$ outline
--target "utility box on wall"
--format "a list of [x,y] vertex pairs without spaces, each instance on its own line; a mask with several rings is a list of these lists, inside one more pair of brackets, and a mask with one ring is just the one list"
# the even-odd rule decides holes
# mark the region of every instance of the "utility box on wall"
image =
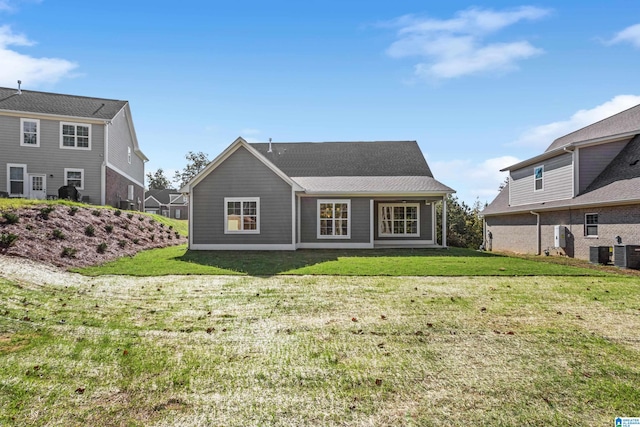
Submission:
[[566,246],[566,227],[561,225],[558,225],[554,226],[554,246],[558,248],[565,248]]

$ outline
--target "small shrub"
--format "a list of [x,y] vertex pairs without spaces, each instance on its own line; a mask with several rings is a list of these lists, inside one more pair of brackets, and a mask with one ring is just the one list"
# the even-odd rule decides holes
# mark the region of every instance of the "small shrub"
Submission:
[[139,231],[142,231],[142,233],[145,229],[146,228],[142,226],[138,226]]
[[179,231],[178,233],[176,230],[175,235],[176,239],[179,239],[180,237]]
[[96,209],[92,211],[92,215],[97,216],[95,217],[100,217],[102,213],[101,210],[97,209]]
[[95,228],[91,224],[86,226],[84,231],[86,236],[93,237],[95,234]]
[[2,215],[5,220],[7,224],[15,224],[19,222],[19,215],[11,212],[4,212],[3,215]]
[[132,213],[128,213],[127,216],[128,219],[132,219],[134,215]]
[[163,223],[159,223],[159,226],[162,228],[164,228],[165,224]]
[[120,240],[119,239],[118,244],[120,248],[125,248],[126,244],[127,244],[126,240]]
[[107,233],[111,233],[113,232],[113,228],[114,228],[112,224],[107,224],[104,228]]
[[77,254],[77,249],[70,247],[64,247],[61,254],[62,257],[75,258],[76,252]]
[[135,244],[139,244],[139,239],[137,238],[135,238],[131,241]]
[[97,252],[101,254],[102,254],[106,251],[107,247],[107,243],[103,242],[97,246]]
[[148,229],[146,229],[150,232],[153,232],[154,230],[154,228],[152,227],[148,227]]
[[124,223],[122,226],[122,227],[124,230],[128,230],[129,229],[129,225],[128,223]]
[[173,229],[173,225],[169,225],[168,229],[171,230]]
[[172,235],[169,234],[168,237],[169,240],[172,240]]
[[67,239],[63,232],[59,229],[54,229],[52,233],[53,237],[53,238],[61,240]]
[[143,216],[139,216],[138,219],[138,220],[142,222],[143,220],[144,222],[144,217]]
[[68,214],[71,216],[75,216],[75,215],[78,211],[78,207],[75,206],[71,206],[69,209]]
[[152,217],[149,221],[149,223],[153,225],[155,222],[155,221]]
[[153,242],[155,239],[155,235],[151,235],[150,238],[151,241]]
[[16,240],[20,237],[19,236],[12,233],[4,233],[0,234],[0,248],[6,250],[12,246],[15,245]]
[[49,214],[54,211],[55,211],[55,207],[51,206],[47,206],[49,207],[44,207],[39,210],[40,214],[39,215],[42,219],[47,220],[49,219]]
[[119,217],[120,216],[122,212],[119,210],[117,210],[114,212],[115,216]]
[[27,224],[25,227],[26,230],[31,231],[33,230],[33,226],[31,224]]

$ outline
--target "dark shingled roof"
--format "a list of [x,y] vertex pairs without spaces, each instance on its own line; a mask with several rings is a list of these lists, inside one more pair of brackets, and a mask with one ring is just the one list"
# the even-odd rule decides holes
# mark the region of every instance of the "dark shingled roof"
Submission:
[[509,193],[508,186],[504,188],[492,203],[483,210],[482,215],[490,215],[507,214],[543,210],[559,210],[571,207],[640,203],[640,134],[632,139],[605,169],[587,188],[584,192],[571,199],[514,206],[509,206]]
[[[152,189],[145,192],[145,199],[149,197],[153,197],[161,203],[164,204],[169,204],[170,200],[170,195],[181,194],[177,190],[173,189],[164,189],[160,190],[156,189]],[[180,203],[183,203],[183,200],[180,200]]]
[[106,120],[113,119],[116,115],[127,103],[127,101],[85,97],[70,95],[42,92],[23,90],[21,94],[17,94],[17,89],[0,87],[0,111],[4,110],[45,114]]
[[433,176],[416,141],[386,141],[384,142],[333,142],[311,143],[272,143],[272,153],[268,153],[269,143],[251,143],[250,145],[290,177],[368,176]]
[[640,133],[640,104],[626,110],[585,127],[555,140],[545,151],[546,152],[574,143],[600,138],[631,133]]

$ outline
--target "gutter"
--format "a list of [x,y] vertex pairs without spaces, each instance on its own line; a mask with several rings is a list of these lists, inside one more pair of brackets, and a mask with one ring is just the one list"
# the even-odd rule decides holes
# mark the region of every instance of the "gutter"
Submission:
[[529,213],[536,216],[537,217],[536,230],[536,255],[540,255],[541,253],[541,238],[540,240],[541,235],[540,214],[536,212],[532,211],[529,212]]

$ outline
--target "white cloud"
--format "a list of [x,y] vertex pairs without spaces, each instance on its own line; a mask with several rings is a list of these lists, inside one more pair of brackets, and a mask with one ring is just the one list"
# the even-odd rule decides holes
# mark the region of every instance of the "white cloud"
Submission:
[[456,190],[458,199],[471,206],[478,198],[481,203],[490,202],[497,196],[499,186],[505,179],[507,175],[505,172],[500,172],[501,169],[519,162],[518,158],[511,156],[503,156],[487,159],[479,163],[470,160],[459,160],[430,162],[430,166],[435,178],[446,185],[450,186]]
[[415,75],[425,78],[450,78],[493,70],[508,71],[517,68],[516,62],[543,53],[543,50],[535,47],[526,41],[487,43],[486,37],[522,20],[537,20],[549,14],[549,10],[526,6],[506,11],[496,11],[473,8],[458,13],[455,18],[447,20],[420,19],[408,14],[384,25],[398,28],[398,39],[387,50],[387,54],[393,58],[419,57],[427,60],[415,65]]
[[640,96],[632,95],[619,95],[606,102],[591,109],[586,109],[580,110],[573,114],[569,119],[536,126],[527,130],[515,141],[508,145],[513,145],[529,147],[541,150],[546,149],[555,139],[625,110],[634,106],[640,104]]
[[9,26],[5,25],[0,26],[0,63],[2,66],[0,69],[0,85],[5,86],[15,86],[17,80],[21,80],[30,87],[34,87],[40,84],[47,83],[54,83],[65,77],[69,77],[72,71],[77,68],[77,64],[63,59],[55,58],[37,58],[23,54],[11,49],[12,46],[31,46],[35,44],[34,42],[29,40],[25,35],[13,33]]
[[624,29],[616,34],[612,39],[607,42],[607,44],[615,44],[624,42],[628,42],[635,46],[635,47],[640,48],[640,24],[635,24]]

